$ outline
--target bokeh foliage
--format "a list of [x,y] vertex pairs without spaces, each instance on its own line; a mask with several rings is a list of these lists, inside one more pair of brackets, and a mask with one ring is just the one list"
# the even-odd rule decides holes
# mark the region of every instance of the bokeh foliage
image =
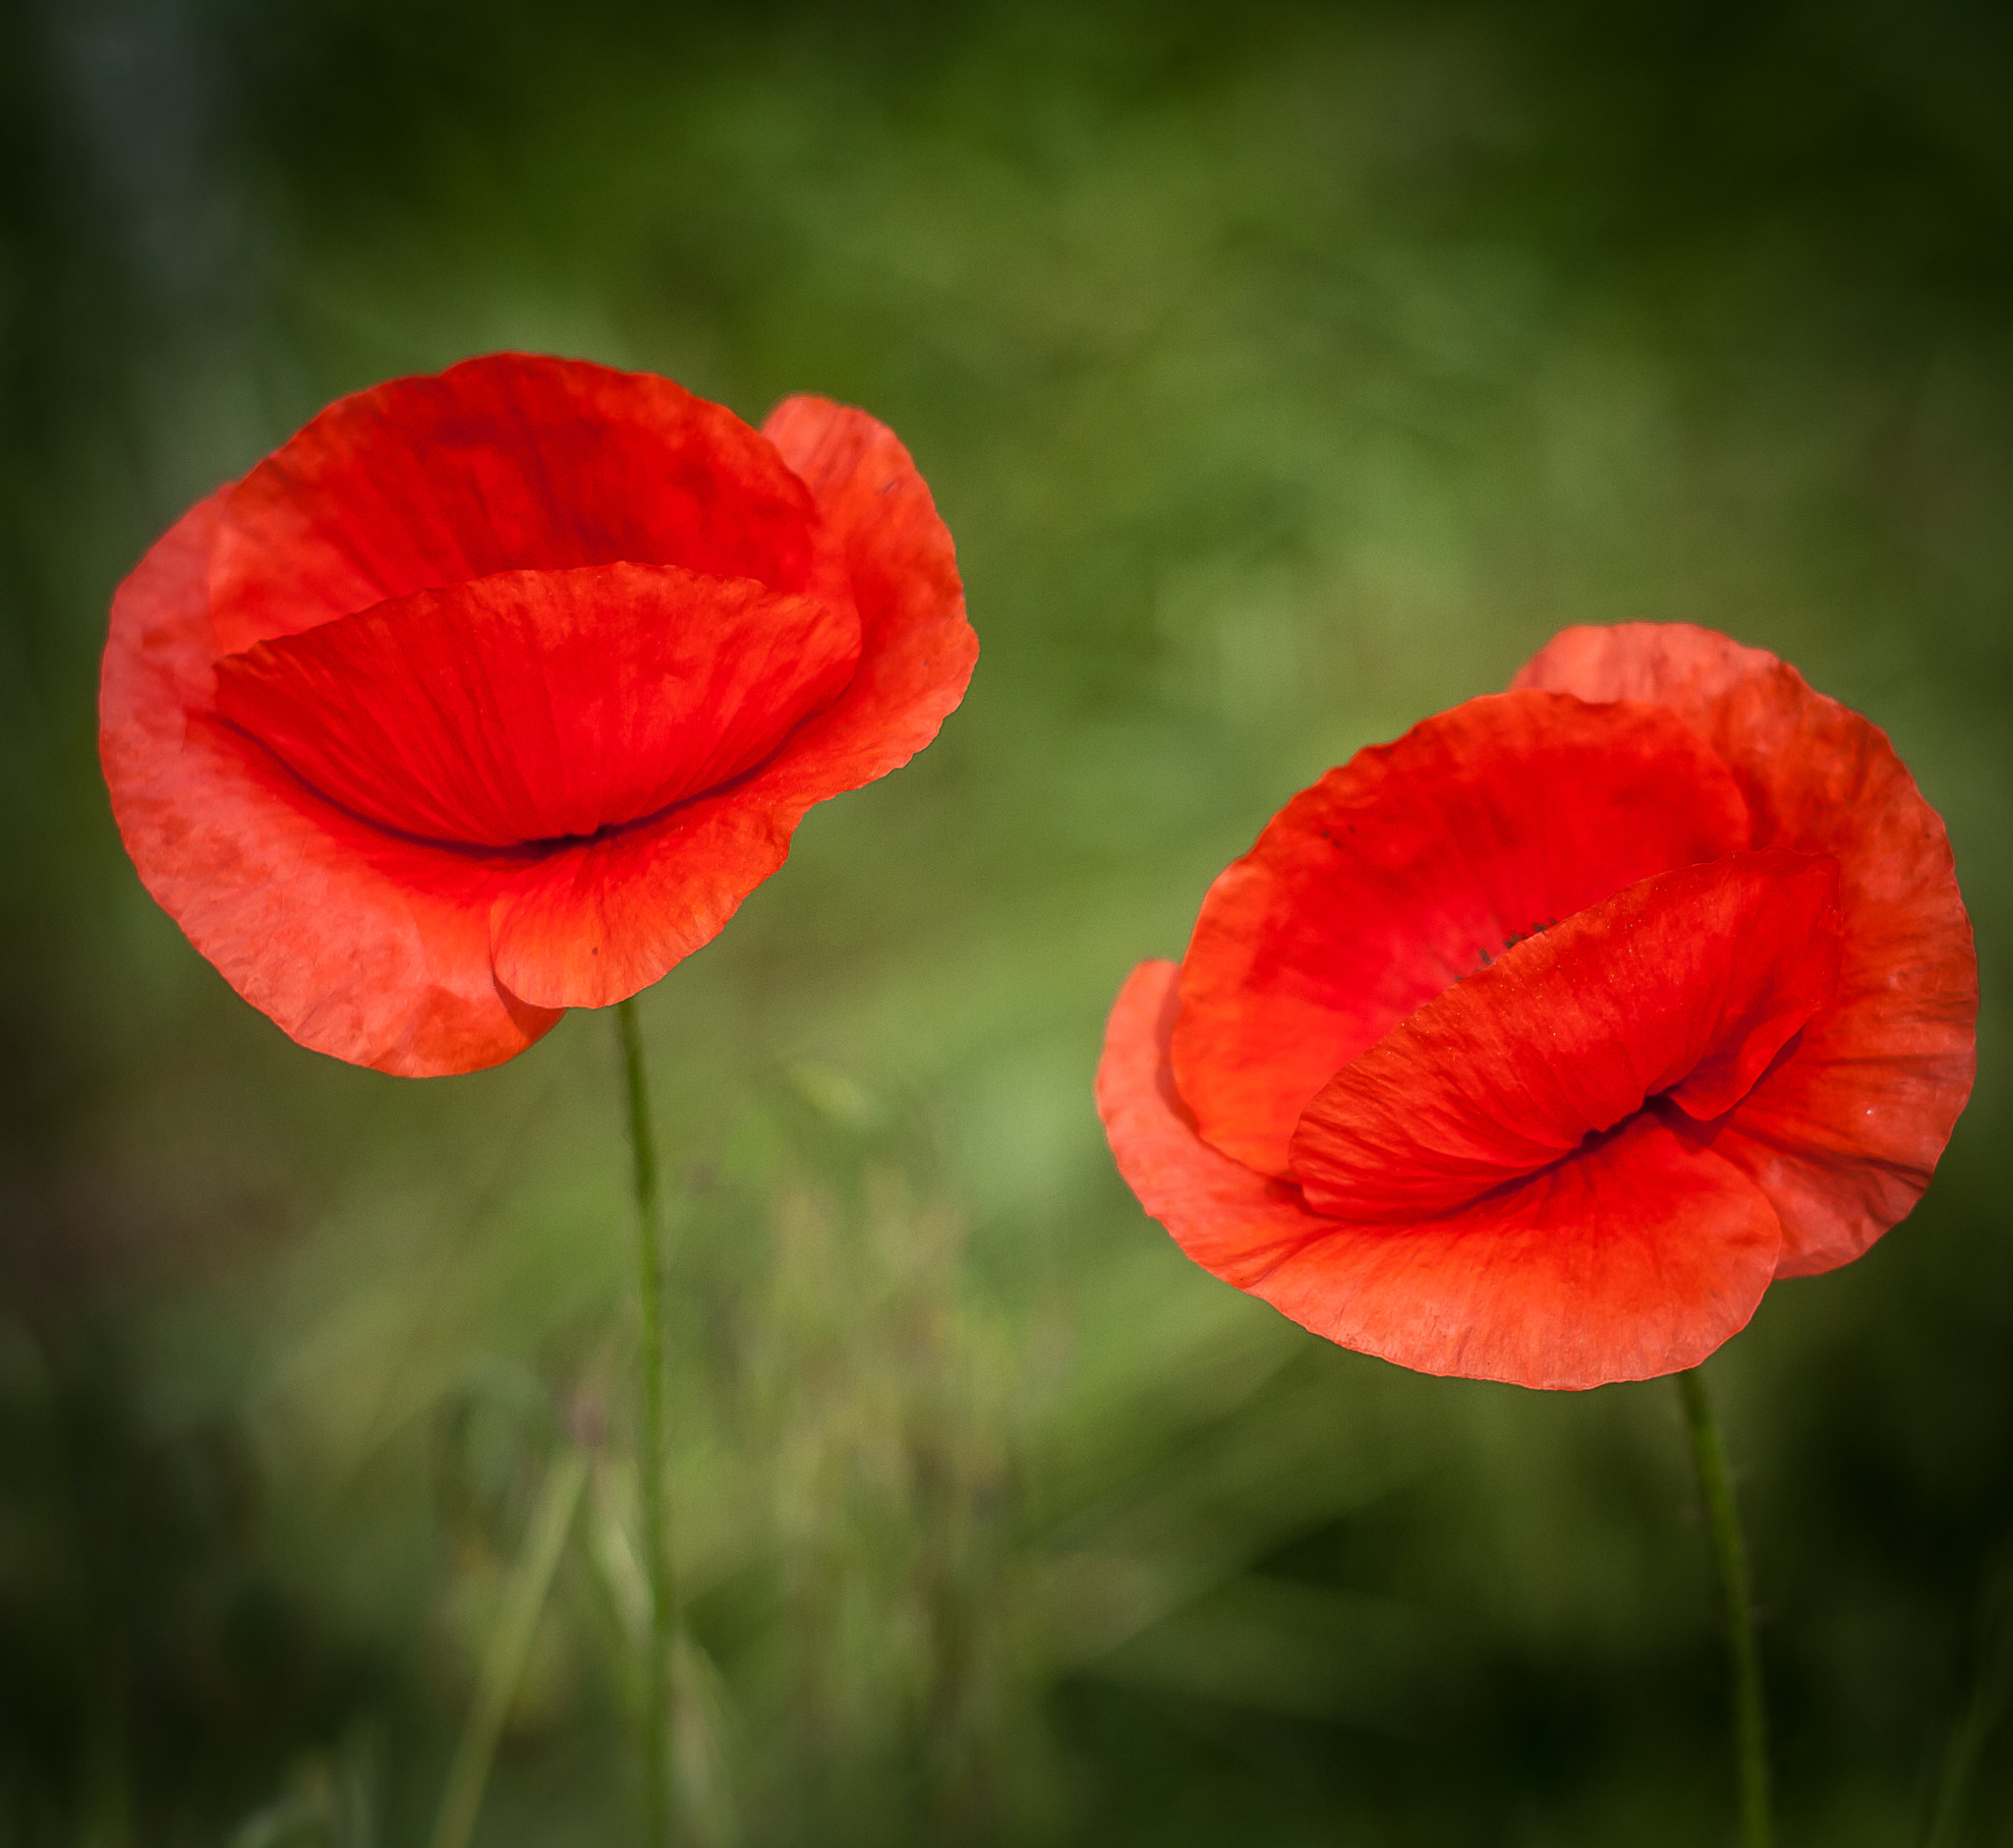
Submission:
[[480,1651],[546,1473],[582,1449],[590,1482],[506,1737],[479,1842],[611,1842],[630,1825],[634,1486],[624,1465],[628,1231],[610,1029],[584,1014],[500,1071],[421,1086],[300,1052],[229,993],[145,898],[118,847],[94,769],[93,676],[109,590],[157,530],[344,389],[506,345],[661,370],[753,417],[798,387],[866,404],[907,439],[954,530],[985,653],[967,704],[913,768],[811,816],[788,867],[643,1005],[684,1207],[673,1263],[677,1547],[692,1623],[679,1749],[695,1839],[711,1842],[1693,1843],[1726,1838],[1731,1809],[1710,1576],[1667,1386],[1558,1396],[1416,1377],[1328,1349],[1185,1265],[1114,1179],[1088,1100],[1103,1009],[1134,958],[1179,951],[1206,882],[1321,768],[1506,676],[1562,622],[1690,618],[1774,649],[1887,727],[1952,830],[1985,972],[1980,1090],[1924,1208],[1852,1270],[1780,1290],[1713,1367],[1743,1473],[1777,1707],[1787,1839],[1849,1846],[1915,1840],[1942,1761],[1981,1767],[1942,1843],[2013,1840],[2001,1683],[2013,1461],[2013,1252],[1997,1157],[2013,1129],[2000,982],[2013,921],[2013,33],[1985,4],[1379,6],[547,7],[529,0],[19,0],[0,16],[0,1843],[423,1842]]

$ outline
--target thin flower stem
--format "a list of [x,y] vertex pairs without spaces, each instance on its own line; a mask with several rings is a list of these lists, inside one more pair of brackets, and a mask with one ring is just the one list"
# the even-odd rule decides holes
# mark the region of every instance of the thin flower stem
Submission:
[[476,1695],[459,1742],[431,1839],[431,1848],[465,1848],[478,1816],[493,1756],[512,1703],[588,1473],[587,1456],[570,1445],[547,1472],[505,1595],[505,1601],[482,1664]]
[[1709,1523],[1725,1603],[1743,1848],[1770,1848],[1773,1841],[1765,1714],[1759,1657],[1755,1640],[1749,1574],[1724,1444],[1699,1368],[1692,1368],[1676,1375],[1686,1413],[1697,1473]]
[[646,1848],[665,1848],[670,1839],[671,1793],[670,1774],[671,1647],[675,1616],[667,1537],[664,1484],[664,1350],[662,1328],[662,1242],[661,1189],[642,1042],[632,1000],[623,1000],[615,1010],[625,1070],[638,1223],[638,1282],[640,1316],[641,1431],[639,1460],[645,1574],[649,1592],[649,1626],[644,1681]]

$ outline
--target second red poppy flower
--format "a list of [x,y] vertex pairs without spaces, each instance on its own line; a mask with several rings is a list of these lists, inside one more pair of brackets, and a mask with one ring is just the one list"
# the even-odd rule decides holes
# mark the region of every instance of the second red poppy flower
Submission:
[[1973,1082],[1977,967],[1944,830],[1881,733],[1770,656],[1689,626],[1566,630],[1500,695],[1473,700],[1357,757],[1295,798],[1211,889],[1182,963],[1142,963],[1114,1008],[1099,1076],[1099,1104],[1122,1174],[1193,1259],[1330,1339],[1425,1370],[1567,1388],[1692,1366],[1746,1323],[1771,1280],[1843,1264],[1906,1213],[1924,1189]]

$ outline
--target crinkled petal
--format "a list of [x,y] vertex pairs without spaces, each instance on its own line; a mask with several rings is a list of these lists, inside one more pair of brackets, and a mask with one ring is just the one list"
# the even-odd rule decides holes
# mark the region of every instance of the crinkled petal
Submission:
[[797,395],[776,406],[762,430],[806,484],[824,523],[841,546],[864,633],[860,667],[841,698],[793,736],[791,750],[762,779],[766,798],[808,805],[888,775],[929,744],[963,696],[978,657],[979,642],[967,619],[952,541],[914,463],[893,433],[862,411],[811,395]]
[[1781,1229],[1768,1199],[1738,1168],[1672,1130],[1659,1114],[1645,1111],[1582,1151],[1444,1217],[1405,1227],[1348,1225],[1292,1254],[1252,1289],[1282,1311],[1329,1339],[1425,1372],[1486,1378],[1545,1389],[1582,1389],[1615,1381],[1657,1377],[1696,1365],[1748,1323],[1774,1273]]
[[227,654],[389,601],[509,570],[556,570],[620,562],[671,565],[705,575],[752,579],[777,592],[831,594],[836,562],[822,546],[804,488],[766,439],[732,414],[663,378],[538,356],[502,354],[467,361],[436,375],[396,379],[335,402],[228,491],[210,570],[213,622]]
[[468,1070],[502,1062],[544,1035],[559,1016],[498,991],[489,963],[489,902],[514,866],[506,857],[456,852],[388,837],[318,798],[259,746],[208,718],[218,647],[207,613],[208,566],[227,490],[194,507],[147,553],[115,597],[101,681],[101,755],[117,824],[144,885],[232,986],[300,1043],[350,1062],[412,1076]]
[[1474,700],[1421,723],[1394,744],[1368,749],[1294,799],[1209,891],[1184,961],[1174,1056],[1181,1094],[1209,1143],[1252,1167],[1284,1178],[1290,1171],[1288,1143],[1304,1108],[1327,1080],[1417,1008],[1522,940],[1647,876],[1746,847],[1747,810],[1726,767],[1689,727],[1651,706],[1591,706],[1553,694],[1516,693]]
[[852,604],[772,591],[752,580],[704,577],[672,567],[615,564],[564,571],[507,572],[413,596],[230,656],[218,664],[217,713],[265,744],[312,787],[366,819],[426,839],[499,846],[587,836],[654,814],[748,771],[844,687],[860,652],[860,624]]
[[1124,985],[1111,1018],[1098,1079],[1099,1106],[1119,1167],[1142,1204],[1197,1262],[1332,1341],[1420,1370],[1565,1390],[1663,1374],[1696,1364],[1748,1322],[1773,1272],[1781,1234],[1772,1208],[1757,1187],[1728,1162],[1675,1134],[1653,1111],[1639,1114],[1612,1135],[1458,1212],[1405,1227],[1357,1225],[1313,1214],[1290,1186],[1234,1162],[1199,1139],[1173,1084],[1170,1052],[1179,986],[1174,964],[1144,963]]
[[1232,1284],[1250,1290],[1291,1252],[1329,1234],[1334,1223],[1308,1210],[1296,1185],[1255,1172],[1203,1142],[1176,1085],[1169,1053],[1179,1002],[1179,966],[1156,958],[1143,962],[1128,976],[1110,1014],[1097,1080],[1097,1104],[1119,1170],[1148,1213],[1167,1227],[1189,1257]]
[[845,561],[863,636],[858,664],[844,691],[826,709],[794,729],[772,759],[738,782],[625,831],[562,849],[530,866],[493,907],[492,940],[497,975],[516,995],[548,1007],[606,1005],[647,985],[716,935],[753,888],[783,863],[795,825],[811,805],[897,769],[932,739],[962,696],[977,656],[977,640],[967,622],[952,544],[909,456],[892,433],[862,412],[810,396],[780,404],[764,430],[807,486]]
[[1430,1002],[1332,1078],[1309,1106],[1291,1144],[1294,1167],[1311,1210],[1359,1222],[1414,1221],[1461,1208],[1484,1192],[1558,1161],[1664,1093],[1693,1116],[1716,1116],[1744,1094],[1787,1041],[1833,993],[1839,959],[1835,861],[1780,851],[1746,854],[1648,878],[1524,943]]
[[1688,625],[1566,629],[1520,672],[1516,685],[1560,690],[1590,700],[1657,701],[1693,726],[1732,768],[1754,815],[1754,844],[1833,856],[1841,866],[1842,962],[1835,1000],[1808,1022],[1794,1048],[1706,1136],[1713,1150],[1751,1176],[1774,1203],[1784,1225],[1782,1275],[1813,1274],[1849,1261],[1911,1209],[1925,1188],[1970,1092],[1976,1069],[1977,959],[1945,831],[1878,727],[1812,689],[1775,657]]

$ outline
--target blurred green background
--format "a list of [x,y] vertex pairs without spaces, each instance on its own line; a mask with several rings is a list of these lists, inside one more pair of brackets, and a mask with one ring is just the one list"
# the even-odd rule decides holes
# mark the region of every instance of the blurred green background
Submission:
[[1114,1178],[1089,1098],[1104,1010],[1134,959],[1179,953],[1206,884],[1292,792],[1357,747],[1503,680],[1564,622],[1695,619],[1776,651],[1886,728],[1950,825],[1984,970],[1979,1090],[1922,1210],[1851,1270],[1780,1289],[1710,1368],[1744,1478],[1791,1844],[1916,1844],[1947,1763],[1979,1766],[1937,1842],[2013,1843],[2005,1551],[2013,1517],[2013,1257],[1999,1162],[2013,1136],[2002,982],[2013,922],[2013,29],[1989,4],[1108,5],[624,7],[613,0],[7,0],[0,45],[0,1844],[421,1844],[532,1507],[567,1456],[590,1471],[476,1835],[489,1848],[633,1838],[634,1479],[624,1464],[630,1233],[611,1023],[581,1013],[501,1070],[419,1084],[302,1052],[229,992],[144,895],[113,833],[94,760],[95,668],[111,588],[173,516],[346,389],[505,346],[659,370],[753,418],[800,387],[867,405],[910,444],[955,535],[984,655],[966,704],[913,768],[812,813],[786,869],[641,1005],[683,1210],[673,1263],[675,1539],[692,1624],[677,1746],[693,1843],[1702,1844],[1732,1837],[1714,1584],[1668,1384],[1556,1396],[1420,1377],[1330,1349],[1185,1264]]

